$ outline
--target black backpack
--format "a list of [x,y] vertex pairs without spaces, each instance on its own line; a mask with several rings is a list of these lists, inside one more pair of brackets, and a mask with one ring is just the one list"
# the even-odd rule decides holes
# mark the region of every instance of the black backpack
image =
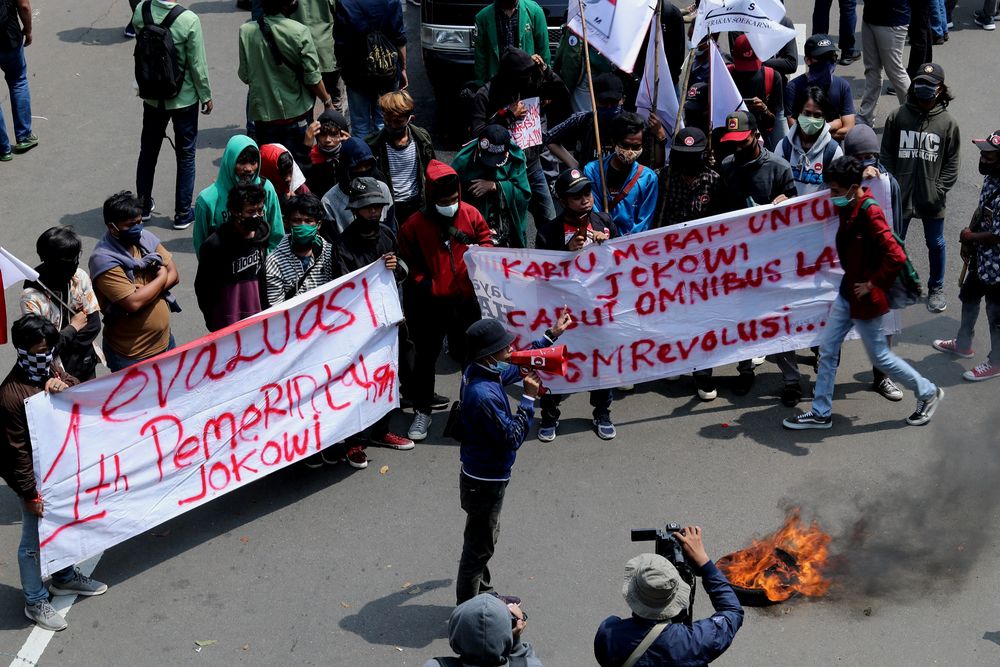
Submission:
[[399,50],[382,32],[375,30],[366,35],[365,70],[368,77],[387,85],[395,84],[399,61]]
[[154,23],[151,11],[151,0],[146,0],[142,5],[143,26],[137,33],[134,53],[136,81],[139,89],[139,96],[143,98],[163,101],[176,97],[180,92],[183,84],[185,73],[183,68],[179,66],[177,51],[170,30],[171,25],[186,9],[178,5],[174,6],[159,25]]

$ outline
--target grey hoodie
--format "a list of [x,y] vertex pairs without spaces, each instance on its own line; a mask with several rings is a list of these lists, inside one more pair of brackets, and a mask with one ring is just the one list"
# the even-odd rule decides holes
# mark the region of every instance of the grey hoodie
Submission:
[[[511,625],[511,613],[504,602],[491,594],[480,594],[456,607],[450,617],[448,627],[450,647],[467,667],[495,667],[508,664],[508,658],[512,653],[526,657],[529,667],[542,667],[542,663],[535,657],[530,645],[520,642],[515,645]],[[435,658],[426,662],[423,667],[439,667],[440,663]]]
[[[823,173],[832,161],[842,156],[843,151],[831,135],[829,123],[825,123],[814,143],[808,151],[803,151],[801,143],[801,132],[798,125],[794,126],[791,133],[782,140],[775,152],[786,160],[791,167],[797,193],[801,195],[809,194],[828,188],[823,180]],[[825,159],[829,148],[829,160]]]

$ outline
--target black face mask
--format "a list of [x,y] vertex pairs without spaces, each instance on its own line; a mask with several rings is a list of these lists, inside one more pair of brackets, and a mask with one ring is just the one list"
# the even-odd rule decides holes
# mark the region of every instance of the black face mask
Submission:
[[1000,176],[1000,163],[989,164],[980,159],[978,166],[979,173],[984,176]]
[[53,289],[62,289],[66,287],[74,275],[78,267],[78,261],[51,260],[42,263],[39,270],[40,277],[47,286]]
[[388,136],[393,139],[400,139],[404,137],[406,133],[409,123],[400,127],[393,127],[385,126],[385,129]]
[[672,152],[670,159],[670,165],[682,175],[693,176],[700,174],[704,167],[704,153],[690,153]]
[[745,163],[752,161],[754,158],[757,150],[756,141],[743,145],[735,151],[735,157],[738,162]]

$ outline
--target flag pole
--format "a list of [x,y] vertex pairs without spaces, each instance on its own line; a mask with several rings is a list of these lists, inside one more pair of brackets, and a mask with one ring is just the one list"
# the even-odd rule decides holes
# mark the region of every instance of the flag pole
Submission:
[[[679,133],[684,110],[684,103],[686,99],[692,64],[697,46],[689,50],[682,66],[682,80],[681,93],[679,97],[678,109],[669,145],[672,148],[673,143]],[[664,186],[665,191],[669,184],[672,170],[668,166]]]
[[604,212],[610,215],[608,208],[609,202],[603,158],[603,152],[600,139],[599,120],[593,83],[593,78],[589,56],[590,52],[584,5],[584,0],[578,0],[583,40],[585,68],[590,94],[594,124],[595,139],[598,156],[597,160],[602,189],[602,200]]
[[660,73],[659,70],[659,60],[662,47],[662,32],[661,13],[662,3],[657,1],[657,6],[654,15],[654,20],[651,28],[655,33],[654,40],[654,87],[652,99],[652,113],[656,113],[658,109],[658,100]]
[[74,309],[61,299],[56,292],[44,284],[40,278],[32,282],[35,282],[44,289],[48,296],[67,309],[71,317],[74,313]]

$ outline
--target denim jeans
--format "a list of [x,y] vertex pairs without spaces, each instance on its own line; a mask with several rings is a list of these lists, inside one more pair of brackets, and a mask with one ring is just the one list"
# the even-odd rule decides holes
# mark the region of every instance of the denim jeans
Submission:
[[[855,50],[855,31],[857,19],[856,8],[857,0],[838,0],[840,17],[839,28],[839,47],[844,52]],[[813,23],[812,34],[829,34],[829,15],[833,0],[816,0],[812,19]]]
[[935,395],[937,387],[890,350],[882,324],[882,316],[867,320],[851,319],[849,303],[839,295],[834,302],[827,318],[826,331],[820,346],[819,367],[815,385],[812,412],[819,416],[830,416],[836,373],[840,358],[842,344],[852,327],[856,328],[868,355],[875,366],[891,378],[912,390],[921,399],[929,399]]
[[932,32],[935,37],[942,37],[948,33],[947,24],[947,16],[944,0],[931,0],[930,13],[930,23]]
[[499,534],[499,518],[508,481],[488,481],[474,479],[460,472],[460,505],[467,515],[463,538],[463,547],[456,582],[456,599],[459,604],[480,594],[493,591],[488,563],[494,553]]
[[148,209],[153,187],[156,166],[162,143],[168,123],[172,123],[174,132],[174,148],[177,165],[175,188],[174,219],[177,224],[192,221],[194,214],[192,206],[195,177],[195,156],[197,143],[199,104],[173,110],[167,110],[143,103],[143,120],[136,174],[137,195],[144,204],[144,211]]
[[[22,517],[22,532],[20,544],[18,550],[18,563],[22,589],[26,604],[30,605],[49,600],[50,594],[42,579],[39,554],[38,517],[27,510],[19,497]],[[60,584],[68,583],[75,577],[73,565],[52,574],[52,580]]]
[[382,129],[384,125],[384,121],[381,110],[377,103],[377,96],[366,94],[348,86],[347,94],[351,127],[351,135],[362,139],[375,132]]
[[527,176],[531,193],[529,208],[537,228],[556,217],[556,213],[549,186],[539,159],[534,159],[528,165]]
[[[929,255],[930,274],[927,283],[929,289],[938,289],[943,288],[946,258],[946,251],[944,233],[944,218],[928,218],[922,219],[924,231],[925,242]],[[905,241],[909,226],[911,220],[907,219],[903,224],[901,237]]]
[[[109,369],[113,372],[129,367],[138,363],[149,357],[139,358],[132,358],[123,356],[116,353],[105,343],[102,347]],[[171,350],[176,346],[172,333],[169,339],[168,345],[163,352]]]
[[[10,50],[0,50],[0,68],[3,72],[9,90],[15,141],[20,142],[32,134],[31,121],[31,106],[29,86],[26,74],[26,65],[23,46]],[[6,130],[6,121],[0,108],[0,154],[7,154],[13,149]]]
[[991,348],[988,359],[991,364],[1000,364],[1000,285],[988,285],[981,281],[974,263],[970,263],[968,274],[958,296],[962,304],[961,322],[957,337],[957,347],[964,350],[972,348],[975,326],[980,312],[981,302],[985,297],[987,319],[991,342]]

